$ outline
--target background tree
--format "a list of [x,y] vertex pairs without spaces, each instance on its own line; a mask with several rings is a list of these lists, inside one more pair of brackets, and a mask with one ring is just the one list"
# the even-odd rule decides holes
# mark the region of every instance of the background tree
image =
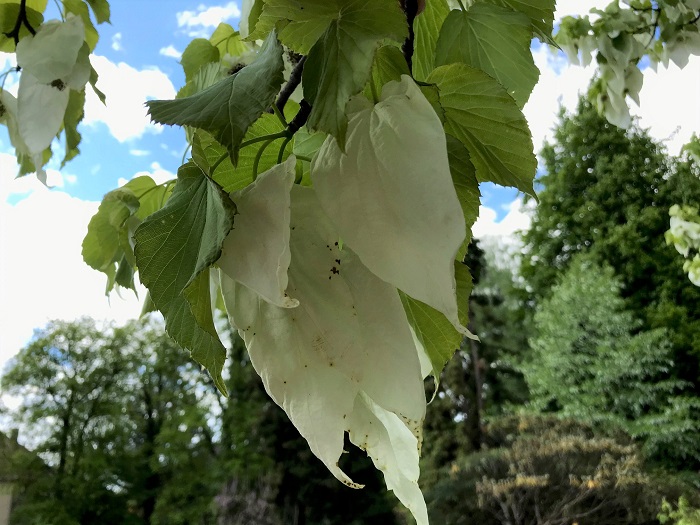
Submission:
[[543,298],[577,252],[589,251],[600,261],[611,266],[622,283],[621,292],[634,316],[642,320],[644,328],[666,328],[673,347],[677,374],[698,387],[698,357],[700,353],[700,289],[692,285],[683,272],[683,261],[663,237],[669,225],[668,210],[673,204],[688,204],[700,201],[700,176],[692,158],[673,159],[641,129],[633,127],[625,131],[610,124],[594,110],[590,102],[582,97],[575,115],[562,115],[552,144],[546,145],[542,153],[546,173],[538,179],[540,203],[534,212],[531,227],[524,236],[525,250],[521,270],[535,298]]
[[669,377],[673,367],[672,352],[664,329],[639,331],[640,324],[627,309],[619,293],[620,286],[611,268],[598,266],[591,257],[579,255],[574,258],[549,297],[538,306],[534,316],[534,335],[530,342],[532,350],[523,369],[530,391],[530,407],[545,412],[553,412],[563,417],[611,428],[619,427],[645,444],[647,454],[681,468],[690,460],[697,462],[700,458],[700,426],[695,413],[700,406],[700,401],[684,392],[685,383]]

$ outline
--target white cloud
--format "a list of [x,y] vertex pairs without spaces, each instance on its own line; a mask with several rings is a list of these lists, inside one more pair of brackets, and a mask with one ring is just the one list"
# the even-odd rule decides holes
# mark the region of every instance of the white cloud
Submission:
[[591,9],[596,8],[602,10],[610,4],[611,0],[558,0],[556,4],[555,16],[555,20],[560,20],[565,16],[587,15]]
[[159,132],[160,127],[151,123],[144,105],[145,101],[151,99],[171,99],[175,97],[176,91],[170,79],[157,68],[138,70],[123,62],[117,64],[113,63],[103,56],[93,55],[90,60],[100,76],[98,86],[105,94],[108,100],[105,107],[89,87],[87,91],[84,124],[93,125],[100,122],[105,124],[113,136],[120,142],[140,137],[146,132]]
[[[121,297],[114,293],[109,299],[104,295],[106,276],[88,267],[82,260],[81,246],[89,221],[100,203],[77,199],[61,191],[47,189],[32,176],[20,179],[4,181],[0,188],[0,323],[0,370],[9,359],[30,340],[34,329],[42,327],[51,319],[71,320],[86,315],[99,319],[113,320],[119,323],[138,316],[141,308],[139,301],[132,292],[123,292]],[[150,175],[159,183],[174,178],[174,174],[153,163],[151,172],[140,172],[133,176]],[[0,153],[0,174],[14,173],[17,168],[13,155]],[[49,182],[69,183],[73,176],[64,174],[62,178],[52,169],[49,173]],[[19,194],[28,195],[14,205],[9,205],[7,197]],[[139,296],[145,296],[142,289]]]
[[[133,175],[132,179],[141,176],[150,176],[156,184],[162,184],[177,177],[175,174],[161,167],[161,166],[157,161],[150,164],[150,171],[142,171]],[[122,178],[118,178],[118,186],[120,187],[127,183],[130,179]]]
[[113,50],[118,51],[119,51],[123,50],[122,41],[122,34],[120,33],[116,33],[112,38],[112,42],[111,46]]
[[151,152],[147,150],[135,149],[131,149],[129,152],[131,156],[142,157],[147,156],[151,154]]
[[486,239],[494,237],[499,237],[509,244],[518,243],[516,233],[529,229],[531,222],[531,211],[534,207],[534,200],[530,200],[528,204],[524,204],[521,196],[506,206],[508,212],[502,220],[496,221],[498,215],[495,209],[483,206],[480,206],[478,219],[472,228],[474,237],[480,239]]
[[208,7],[201,4],[197,7],[196,11],[183,11],[176,14],[178,26],[185,29],[188,35],[194,37],[204,37],[208,36],[212,29],[216,27],[219,23],[234,18],[240,18],[241,12],[236,2],[229,2],[222,6],[214,6]]
[[179,60],[182,56],[182,52],[178,51],[173,45],[169,45],[166,47],[164,47],[159,50],[159,54],[167,57],[174,58]]

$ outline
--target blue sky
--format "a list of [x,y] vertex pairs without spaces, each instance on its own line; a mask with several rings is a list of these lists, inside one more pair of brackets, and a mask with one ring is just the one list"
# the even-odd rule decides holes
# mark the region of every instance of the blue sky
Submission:
[[[130,295],[104,298],[104,276],[86,266],[81,257],[81,244],[89,221],[104,194],[137,175],[148,174],[159,181],[174,177],[185,149],[184,133],[178,128],[160,128],[149,123],[143,104],[148,98],[172,98],[185,79],[176,57],[195,36],[209,36],[222,18],[237,28],[239,4],[225,0],[112,0],[112,24],[99,26],[101,39],[91,61],[101,76],[100,87],[108,96],[107,108],[88,95],[85,120],[80,128],[83,138],[80,155],[59,172],[57,163],[50,164],[49,183],[57,186],[49,191],[32,176],[14,180],[17,169],[4,125],[0,127],[0,366],[32,337],[32,330],[55,318],[72,319],[84,315],[121,321],[137,316],[140,310],[139,300]],[[645,70],[640,108],[632,108],[654,137],[665,142],[674,154],[700,126],[700,57],[695,57],[683,71],[673,67],[658,72]],[[542,76],[523,112],[531,126],[536,152],[551,134],[560,105],[574,109],[580,92],[587,87],[594,69],[572,66],[542,45],[532,51]],[[529,227],[529,216],[515,190],[482,185],[484,205],[473,231],[476,238],[490,238],[503,245],[518,246],[514,232]],[[587,12],[590,8],[605,6],[609,0],[558,0],[557,16]],[[0,53],[0,74],[10,67],[9,56]],[[14,78],[8,78],[5,87],[11,89]],[[60,143],[55,145],[60,161]]]

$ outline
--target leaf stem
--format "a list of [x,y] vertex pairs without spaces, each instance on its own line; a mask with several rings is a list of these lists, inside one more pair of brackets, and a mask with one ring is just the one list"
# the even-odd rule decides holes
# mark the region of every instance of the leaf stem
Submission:
[[273,104],[272,107],[274,113],[278,118],[282,124],[285,128],[288,127],[288,123],[282,111],[278,106],[277,104]]
[[462,0],[457,0],[458,3],[462,11],[467,11],[467,10],[464,5]]
[[275,104],[274,104],[280,112],[284,112],[284,107],[293,93],[302,81],[303,68],[306,61],[306,56],[303,56],[295,66],[290,75],[289,79],[282,89]]
[[259,149],[254,160],[253,167],[253,181],[257,180],[259,165],[259,163],[263,154],[265,150],[276,138],[269,138]]
[[288,135],[290,136],[286,137],[281,146],[278,154],[277,163],[280,164],[283,162],[283,158],[285,149],[294,136],[292,135]]
[[223,162],[229,157],[228,152],[226,152],[220,156],[214,164],[210,167],[209,172],[209,177],[211,178],[216,170],[222,162]]
[[242,148],[256,143],[265,141],[269,139],[274,140],[278,138],[284,138],[288,136],[290,132],[286,130],[273,134],[263,135],[243,142],[240,147]]

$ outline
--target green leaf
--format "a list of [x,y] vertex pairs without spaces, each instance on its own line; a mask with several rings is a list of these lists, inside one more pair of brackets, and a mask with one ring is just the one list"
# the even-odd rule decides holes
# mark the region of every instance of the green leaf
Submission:
[[[464,335],[458,332],[447,318],[440,312],[422,302],[412,298],[400,291],[401,300],[409,322],[418,341],[422,346],[431,364],[433,376],[438,383],[442,369],[460,346]],[[457,297],[460,322],[466,327],[469,323],[468,308],[470,295],[473,287],[471,275],[467,266],[455,260],[454,264],[457,289]]]
[[[130,249],[128,242],[124,243],[124,237],[129,235],[127,223],[138,209],[140,205],[138,197],[128,188],[119,188],[106,194],[97,211],[88,224],[88,231],[82,243],[82,255],[85,262],[91,267],[106,274],[110,277],[115,275],[115,267],[125,256],[124,248]],[[112,278],[109,279],[106,294],[112,290]]]
[[180,296],[176,297],[171,303],[166,320],[166,329],[171,337],[181,346],[191,351],[192,358],[208,370],[216,386],[222,394],[226,395],[227,390],[222,374],[226,356],[226,349],[221,342],[215,328],[213,320],[210,278],[210,269],[208,268],[199,274]]
[[[15,43],[14,39],[7,36],[6,33],[10,33],[14,29],[20,10],[20,0],[2,0],[0,3],[0,52],[11,53],[15,51]],[[27,19],[34,30],[38,29],[44,21],[43,12],[46,7],[47,0],[29,0],[26,5],[26,9]],[[31,34],[24,24],[20,29],[19,35],[20,41]]]
[[552,42],[551,33],[552,35],[555,6],[555,0],[478,0],[485,2],[515,10],[528,16],[535,33],[539,36],[540,40],[548,43]]
[[480,194],[475,168],[470,160],[468,151],[464,145],[454,137],[447,135],[447,146],[450,169],[454,186],[463,211],[467,232],[465,241],[458,251],[456,259],[462,261],[466,255],[468,246],[472,239],[472,233],[471,228],[479,216]]
[[424,12],[416,17],[414,24],[415,39],[413,61],[413,71],[414,75],[417,80],[424,81],[433,70],[435,66],[435,50],[441,28],[450,11],[447,0],[428,0]]
[[307,125],[309,129],[327,132],[337,138],[340,144],[344,146],[347,123],[345,107],[350,98],[362,90],[369,77],[375,51],[381,41],[387,38],[402,41],[408,32],[404,14],[395,0],[344,0],[338,18],[332,21],[326,30],[310,51],[303,73],[304,96],[313,106]]
[[110,22],[110,6],[107,0],[86,0],[92,9],[98,24],[101,24],[105,22]]
[[196,38],[189,43],[182,55],[180,62],[184,70],[186,81],[190,81],[199,70],[205,65],[211,63],[218,63],[220,59],[220,54],[219,49],[208,40],[203,38]]
[[[205,324],[198,323],[197,316],[190,309],[184,292],[197,278],[205,270],[220,257],[222,244],[232,227],[235,210],[235,205],[216,183],[210,180],[200,168],[193,163],[187,163],[178,170],[178,179],[171,197],[165,207],[148,217],[137,229],[134,235],[136,259],[142,283],[149,289],[153,302],[165,317],[167,331],[179,344],[190,351],[195,359],[208,369],[220,389],[223,385],[221,374],[226,355],[225,349]],[[195,298],[201,309],[201,289],[196,288]],[[195,287],[203,286],[200,281]]]
[[260,14],[255,25],[255,29],[247,39],[254,40],[264,38],[273,28],[278,27],[280,41],[297,52],[303,54],[308,54],[311,48],[328,27],[330,22],[338,18],[342,4],[348,4],[348,0],[264,0]]
[[401,82],[392,81],[384,86],[380,102],[373,106],[362,97],[357,97],[370,107],[351,115],[346,153],[342,153],[333,136],[328,138],[312,163],[311,176],[321,204],[333,222],[345,244],[351,248],[374,274],[412,296],[443,312],[458,329],[467,330],[458,321],[453,265],[454,258],[466,235],[464,219],[451,178],[443,125],[411,77],[403,76]]
[[78,16],[82,19],[85,29],[85,41],[88,45],[91,52],[94,51],[99,39],[99,35],[92,22],[87,4],[82,0],[62,0],[63,5],[66,13],[71,13]]
[[435,84],[439,91],[439,100],[445,116],[445,132],[460,140],[467,148],[476,170],[477,179],[481,182],[489,181],[506,186],[512,186],[535,197],[533,182],[537,165],[528,123],[514,100],[498,82],[482,71],[463,64],[453,64],[439,67],[429,76],[428,81]]
[[476,3],[466,11],[456,10],[451,12],[443,24],[436,47],[435,64],[439,66],[459,62],[484,71],[499,81],[518,103],[521,108],[525,105],[539,77],[539,71],[535,65],[530,49],[531,35],[530,23],[526,15],[501,7],[485,3]]
[[283,81],[284,62],[282,56],[282,48],[273,31],[264,43],[256,61],[211,87],[189,97],[168,101],[150,101],[146,103],[153,120],[161,124],[186,125],[206,130],[228,149],[233,164],[237,165],[240,145],[248,129],[272,104]]
[[61,167],[80,153],[79,146],[81,139],[81,135],[77,129],[78,125],[82,120],[84,116],[85,90],[80,91],[70,90],[69,102],[64,116],[63,123],[65,131],[65,154],[61,164]]
[[400,81],[402,75],[411,75],[404,56],[400,49],[393,45],[386,45],[379,48],[375,54],[374,60],[372,66],[369,84],[364,91],[365,96],[370,99],[374,97],[373,93],[377,95],[381,94],[383,86],[390,81]]
[[248,52],[250,48],[241,38],[239,33],[233,29],[230,25],[222,22],[217,27],[209,40],[218,50],[222,60],[227,54],[232,57],[236,57]]
[[106,100],[106,95],[99,89],[98,89],[96,85],[99,77],[95,69],[91,66],[89,82],[93,90],[98,97],[102,104],[105,104]]

